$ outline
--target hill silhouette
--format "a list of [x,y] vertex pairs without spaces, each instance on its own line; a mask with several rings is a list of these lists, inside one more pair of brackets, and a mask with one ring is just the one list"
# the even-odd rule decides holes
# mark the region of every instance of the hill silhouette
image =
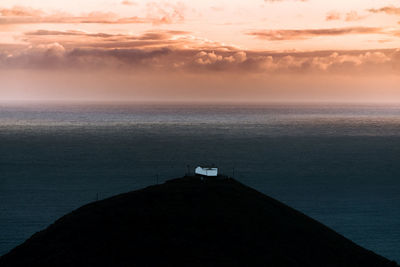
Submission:
[[297,266],[318,267],[399,266],[395,263],[363,248],[316,221],[282,203],[239,183],[233,179],[210,179],[202,180],[198,177],[186,177],[172,180],[160,185],[151,186],[144,189],[123,194],[86,205],[64,216],[44,230],[35,234],[24,243],[0,258],[0,266],[60,266],[232,266]]

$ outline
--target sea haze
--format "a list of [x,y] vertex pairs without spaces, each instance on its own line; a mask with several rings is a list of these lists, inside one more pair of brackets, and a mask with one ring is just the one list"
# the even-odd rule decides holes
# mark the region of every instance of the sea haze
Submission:
[[0,105],[0,255],[4,254],[36,232],[44,228],[59,217],[86,203],[153,184],[184,175],[188,165],[191,170],[198,164],[215,164],[226,174],[307,214],[361,245],[393,260],[400,262],[400,166],[400,106],[388,105],[226,105],[166,105],[112,104],[44,105],[29,104],[25,105]]

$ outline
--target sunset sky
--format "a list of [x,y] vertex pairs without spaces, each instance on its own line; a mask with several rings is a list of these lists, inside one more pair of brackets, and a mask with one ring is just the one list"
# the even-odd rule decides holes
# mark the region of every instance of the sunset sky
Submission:
[[367,102],[400,102],[400,0],[339,0],[335,1],[313,0],[218,0],[184,1],[50,0],[1,0],[0,5],[0,99],[4,101],[19,100],[170,101],[255,101],[259,102],[282,101]]

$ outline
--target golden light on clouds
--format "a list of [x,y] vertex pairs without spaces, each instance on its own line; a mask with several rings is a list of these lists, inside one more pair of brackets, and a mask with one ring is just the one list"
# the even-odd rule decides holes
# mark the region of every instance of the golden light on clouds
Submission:
[[123,1],[105,0],[100,3],[94,0],[78,1],[46,1],[6,0],[0,4],[0,76],[2,83],[0,94],[1,99],[80,99],[179,100],[183,101],[213,99],[235,101],[293,101],[297,100],[350,101],[400,101],[400,93],[396,86],[400,72],[400,4],[396,1],[363,1],[359,0],[327,2],[320,0],[297,1],[293,0],[269,1],[264,0],[238,1]]

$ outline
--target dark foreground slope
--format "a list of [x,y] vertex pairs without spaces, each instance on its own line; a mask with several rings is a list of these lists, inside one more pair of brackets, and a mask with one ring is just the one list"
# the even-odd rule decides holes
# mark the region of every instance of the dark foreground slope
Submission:
[[197,178],[184,178],[170,181],[164,184],[150,187],[86,205],[63,217],[45,230],[38,233],[0,259],[0,266],[176,266],[305,266],[309,267],[338,266],[397,266],[395,263],[362,248],[314,220],[287,206],[231,179],[202,181]]

